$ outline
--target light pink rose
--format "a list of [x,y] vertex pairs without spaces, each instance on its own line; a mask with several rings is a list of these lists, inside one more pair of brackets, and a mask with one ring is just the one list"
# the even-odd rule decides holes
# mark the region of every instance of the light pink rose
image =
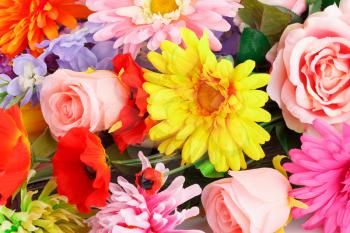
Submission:
[[299,15],[306,11],[307,7],[307,5],[306,0],[259,0],[260,2],[268,5],[277,6],[281,6],[286,8],[290,10]]
[[267,88],[268,93],[273,100],[277,102],[283,113],[284,118],[289,128],[301,132],[317,118],[323,119],[331,124],[335,124],[345,122],[350,123],[350,75],[349,71],[350,65],[350,0],[341,1],[339,9],[335,4],[325,9],[324,12],[319,12],[308,17],[304,24],[293,24],[286,28],[279,42],[267,55],[267,59],[272,63],[271,80]]
[[96,132],[108,129],[115,123],[120,111],[127,101],[127,94],[124,88],[114,73],[109,71],[96,71],[92,73],[82,72],[75,72],[70,70],[59,69],[55,73],[50,75],[44,80],[40,94],[40,101],[43,114],[45,120],[48,124],[52,133],[56,137],[63,136],[69,130],[74,127],[85,127],[89,128],[91,132]]
[[292,189],[287,179],[276,170],[269,168],[261,168],[257,169],[234,172],[230,172],[231,178],[222,179],[212,183],[205,187],[202,194],[202,202],[206,212],[207,220],[214,233],[273,233],[285,225],[289,217],[291,209],[289,202],[288,192]]

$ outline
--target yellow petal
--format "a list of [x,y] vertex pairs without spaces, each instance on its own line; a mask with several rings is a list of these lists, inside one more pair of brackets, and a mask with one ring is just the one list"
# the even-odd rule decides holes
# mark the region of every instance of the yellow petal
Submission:
[[270,79],[270,75],[261,73],[262,74],[254,74],[248,77],[241,80],[237,83],[236,84],[236,89],[241,90],[246,90],[257,89],[263,87],[267,85]]
[[287,158],[287,156],[283,155],[276,155],[273,159],[272,161],[273,163],[274,168],[277,170],[283,175],[288,178],[288,176],[286,170],[282,167],[281,163],[282,159]]
[[112,133],[116,131],[121,128],[123,124],[122,125],[122,121],[119,121],[114,124],[112,126],[109,130],[108,133]]
[[199,40],[196,34],[192,31],[186,28],[182,28],[181,30],[181,34],[182,38],[187,46],[188,47],[197,47]]
[[234,81],[238,81],[243,79],[249,76],[254,69],[255,67],[255,61],[251,60],[248,60],[240,64],[235,67],[232,74],[232,78]]
[[261,108],[254,108],[246,106],[246,107],[241,109],[239,113],[241,116],[247,119],[257,122],[270,122],[271,120],[271,114],[267,111]]
[[269,98],[268,94],[264,91],[260,90],[248,90],[250,91],[245,91],[241,93],[241,96],[243,100],[245,105],[248,105],[254,107],[262,107],[265,105]]
[[167,69],[166,68],[167,64],[166,61],[161,54],[160,54],[156,52],[152,51],[148,53],[147,57],[150,62],[151,62],[154,67],[162,73],[167,73]]
[[173,125],[168,122],[168,121],[165,120],[152,127],[149,133],[151,140],[157,141],[161,141],[165,139],[166,139],[174,134],[181,128],[182,128],[182,124],[177,124]]
[[208,146],[208,140],[209,134],[206,127],[198,127],[185,143],[182,152],[183,160],[187,163],[194,163],[206,153]]

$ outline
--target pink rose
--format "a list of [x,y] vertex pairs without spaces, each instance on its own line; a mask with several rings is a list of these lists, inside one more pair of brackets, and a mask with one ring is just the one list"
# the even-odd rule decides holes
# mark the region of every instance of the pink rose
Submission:
[[307,7],[307,5],[306,0],[267,0],[259,0],[260,2],[268,5],[277,6],[281,6],[286,8],[290,10],[299,15],[306,11]]
[[70,70],[59,69],[55,73],[50,75],[44,80],[40,94],[40,101],[43,114],[45,120],[48,124],[52,133],[56,137],[62,136],[73,127],[85,127],[89,128],[91,132],[96,132],[108,129],[115,123],[120,111],[127,101],[127,93],[117,77],[113,72],[105,71],[96,71],[91,73],[83,72],[75,72]]
[[204,188],[202,195],[202,202],[206,212],[207,220],[214,233],[271,233],[275,232],[286,224],[289,217],[291,208],[289,204],[289,198],[288,194],[291,188],[287,178],[286,178],[276,170],[269,168],[261,168],[257,169],[234,172],[228,172],[233,177],[219,180],[210,184]]
[[301,132],[317,118],[323,119],[331,124],[335,124],[345,122],[350,123],[350,78],[349,74],[350,62],[350,1],[346,0],[341,2],[340,7],[333,5],[325,9],[324,12],[319,12],[308,17],[304,24],[293,24],[286,28],[279,42],[269,53],[267,57],[272,64],[271,76],[271,80],[267,88],[268,93],[273,100],[277,102],[282,111],[288,127],[296,131]]

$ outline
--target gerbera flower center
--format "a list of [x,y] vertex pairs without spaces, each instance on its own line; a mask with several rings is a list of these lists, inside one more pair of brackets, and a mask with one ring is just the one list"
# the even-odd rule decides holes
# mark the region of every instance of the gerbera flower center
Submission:
[[174,11],[178,9],[178,4],[177,6],[176,0],[151,0],[151,9],[152,13],[160,14],[163,15]]
[[206,82],[201,82],[198,87],[197,96],[197,100],[202,109],[209,113],[211,113],[217,111],[225,100],[225,98],[221,93],[220,91],[207,84]]
[[87,176],[90,180],[94,180],[96,177],[96,171],[91,167],[86,165],[84,168],[84,170]]

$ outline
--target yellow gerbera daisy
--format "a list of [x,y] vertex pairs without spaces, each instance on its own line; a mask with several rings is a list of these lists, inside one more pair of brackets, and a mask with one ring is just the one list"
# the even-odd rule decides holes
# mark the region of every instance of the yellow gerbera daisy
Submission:
[[148,100],[148,111],[153,120],[160,121],[150,131],[150,138],[155,141],[162,141],[158,148],[161,153],[169,155],[178,149],[182,148],[182,158],[184,163],[192,163],[198,160],[207,152],[211,163],[215,166],[217,171],[237,170],[247,167],[243,152],[253,160],[259,160],[266,155],[260,146],[270,139],[270,135],[260,126],[255,122],[267,122],[271,121],[271,114],[262,108],[268,100],[268,96],[266,92],[257,89],[266,85],[269,80],[269,74],[251,74],[255,66],[254,61],[249,60],[234,68],[232,63],[225,59],[218,60],[210,49],[207,32],[199,40],[193,31],[183,28],[181,32],[186,48],[184,49],[169,41],[164,41],[161,45],[162,53],[150,52],[147,57],[159,73],[146,70],[144,88],[150,96]]

